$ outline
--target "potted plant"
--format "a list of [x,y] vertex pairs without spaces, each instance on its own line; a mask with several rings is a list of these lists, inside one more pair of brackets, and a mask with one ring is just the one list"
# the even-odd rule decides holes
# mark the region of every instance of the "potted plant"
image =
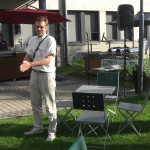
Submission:
[[[149,87],[150,89],[150,59],[148,58],[146,59],[144,59],[143,64],[143,92],[145,92]],[[133,67],[133,77],[134,81],[135,91],[137,94],[138,86],[138,68],[139,70],[138,64],[134,64]]]

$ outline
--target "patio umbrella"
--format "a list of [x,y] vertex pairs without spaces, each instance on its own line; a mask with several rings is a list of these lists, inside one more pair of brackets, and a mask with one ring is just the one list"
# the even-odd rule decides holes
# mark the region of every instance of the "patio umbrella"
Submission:
[[[144,14],[144,25],[146,26],[150,25],[150,14]],[[139,15],[137,14],[138,15],[134,15],[134,27],[139,27],[139,21],[140,23],[139,19]],[[108,25],[117,25],[117,20],[113,20],[113,21],[105,23]]]
[[[150,14],[144,14],[144,26],[146,26],[150,25]],[[139,27],[139,21],[140,23],[139,15],[138,14],[134,16],[134,27]]]
[[58,13],[54,12],[52,12],[41,10],[37,9],[39,10],[33,9],[25,8],[23,9],[16,9],[0,11],[0,23],[7,24],[34,24],[35,20],[35,18],[42,15],[43,16],[47,16],[48,20],[49,20],[49,24],[57,23],[62,22],[64,22],[71,21],[67,19],[62,16]]

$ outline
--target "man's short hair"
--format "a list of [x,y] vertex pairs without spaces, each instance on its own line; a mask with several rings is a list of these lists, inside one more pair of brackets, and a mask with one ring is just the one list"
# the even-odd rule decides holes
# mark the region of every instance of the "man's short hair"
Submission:
[[47,16],[40,16],[36,18],[35,21],[36,22],[40,22],[44,21],[46,23],[46,27],[49,23],[48,22]]

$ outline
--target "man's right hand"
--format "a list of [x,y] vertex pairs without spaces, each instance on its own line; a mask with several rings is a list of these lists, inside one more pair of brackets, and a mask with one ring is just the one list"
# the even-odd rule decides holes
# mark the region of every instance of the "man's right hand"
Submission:
[[28,71],[26,70],[30,69],[31,65],[31,62],[25,61],[24,60],[20,66],[20,71],[23,72]]

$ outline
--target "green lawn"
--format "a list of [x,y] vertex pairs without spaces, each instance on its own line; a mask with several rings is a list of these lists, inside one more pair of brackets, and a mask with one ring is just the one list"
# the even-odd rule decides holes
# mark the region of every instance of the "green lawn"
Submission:
[[[70,146],[76,139],[78,134],[78,130],[76,127],[73,133],[70,132],[63,123],[58,124],[57,135],[57,139],[50,143],[45,142],[45,139],[47,135],[47,128],[48,124],[46,115],[43,115],[44,128],[44,132],[42,134],[30,136],[25,136],[24,137],[23,132],[28,130],[32,128],[33,117],[31,116],[17,118],[0,120],[0,130],[1,128],[0,137],[0,150],[8,150],[12,149],[21,150],[50,150],[48,149],[55,150],[67,150]],[[120,124],[123,120],[122,116],[118,112],[116,117],[114,118],[113,122],[110,122],[109,132],[111,137],[111,141],[107,142],[106,149],[111,150],[121,149],[122,150],[134,150],[132,149],[141,150],[149,150],[150,148],[150,104],[149,100],[146,106],[146,107],[141,115],[137,118],[139,122],[142,127],[142,136],[139,136],[129,127],[123,132],[119,135],[117,133],[118,128]],[[87,145],[90,144],[97,146],[101,144],[99,141],[95,141],[95,137],[91,136],[87,138],[86,137],[86,141]],[[141,102],[141,97],[143,98],[143,96],[138,96],[136,97],[128,97],[120,101],[127,101],[139,103]],[[67,118],[67,122],[73,127],[76,123],[71,117]],[[64,111],[58,111],[58,116],[63,115]],[[75,115],[79,115],[79,111],[74,110]],[[111,103],[108,107],[112,107]]]
[[[31,116],[16,118],[0,120],[0,150],[67,150],[76,139],[78,135],[78,128],[75,128],[74,133],[70,132],[62,122],[57,126],[57,139],[50,143],[45,142],[45,140],[47,136],[47,130],[48,124],[46,115],[43,115],[44,128],[44,132],[41,134],[30,136],[24,136],[23,133],[31,129],[33,121],[33,117]],[[113,122],[110,122],[109,131],[110,137],[111,135],[111,140],[107,143],[106,148],[108,150],[134,150],[132,149],[141,150],[150,150],[150,102],[149,100],[142,114],[137,118],[139,123],[142,127],[142,136],[138,136],[130,127],[126,128],[120,135],[117,134],[118,128],[121,123],[123,120],[122,116],[120,115],[118,111],[117,110],[117,115],[114,119]],[[83,68],[74,66],[72,67],[62,67],[58,68],[58,73],[64,73],[75,77],[82,76],[84,79],[86,74],[83,73]],[[143,100],[143,96],[136,96],[134,97],[126,97],[120,100],[121,101],[128,101],[132,102],[139,103]],[[95,137],[91,136],[85,139],[88,146],[90,144],[97,146],[101,145],[100,141],[95,141]],[[66,119],[70,126],[75,127],[76,123],[70,116]],[[59,110],[58,113],[58,117],[64,114],[63,110]],[[78,116],[79,112],[80,111],[74,110],[75,115]],[[110,103],[108,107],[113,107]],[[103,135],[103,133],[99,135]],[[92,149],[88,148],[88,150]],[[98,131],[101,132],[101,130]],[[77,72],[79,73],[74,73]]]

